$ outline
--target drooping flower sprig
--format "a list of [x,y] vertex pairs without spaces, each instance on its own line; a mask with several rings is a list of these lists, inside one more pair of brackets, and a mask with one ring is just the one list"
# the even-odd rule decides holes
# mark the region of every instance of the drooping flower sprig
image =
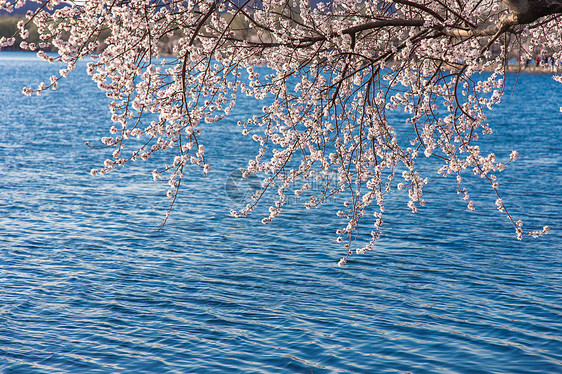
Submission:
[[[414,213],[425,204],[423,189],[435,175],[422,175],[417,163],[419,157],[438,159],[437,177],[455,176],[458,191],[472,211],[475,205],[462,181],[466,170],[488,182],[497,196],[496,207],[512,221],[518,238],[545,235],[550,229],[523,232],[523,222],[512,217],[501,197],[497,175],[518,157],[514,151],[508,161],[497,160],[494,153],[483,154],[478,143],[479,137],[493,132],[485,113],[500,102],[504,88],[504,75],[508,59],[515,55],[523,61],[533,57],[533,51],[549,52],[553,69],[560,68],[562,37],[559,1],[533,2],[534,7],[523,8],[520,2],[487,0],[423,1],[342,1],[273,0],[251,1],[205,0],[178,1],[140,0],[97,0],[66,2],[51,0],[28,0],[39,5],[18,24],[18,36],[0,39],[0,48],[14,45],[17,37],[21,38],[20,48],[35,51],[43,61],[63,63],[63,69],[35,88],[23,88],[28,96],[59,87],[57,83],[75,69],[79,60],[91,58],[86,71],[111,100],[110,108],[113,124],[101,141],[104,147],[113,149],[112,156],[90,173],[99,175],[138,160],[147,160],[161,152],[171,153],[168,162],[152,173],[153,179],[168,181],[171,212],[188,166],[200,167],[205,175],[211,172],[199,134],[208,126],[227,126],[226,119],[241,94],[263,101],[262,110],[239,124],[243,136],[250,136],[261,147],[242,172],[244,177],[263,175],[262,188],[244,208],[230,211],[237,218],[251,213],[268,191],[275,191],[276,198],[263,222],[270,222],[281,213],[289,193],[306,194],[305,208],[318,207],[333,195],[344,195],[342,209],[336,214],[347,222],[335,235],[347,253],[338,263],[343,266],[353,251],[360,254],[370,251],[381,234],[387,194],[396,189],[408,191],[408,206]],[[357,246],[360,222],[369,221],[372,226],[369,242]],[[39,30],[41,43],[27,43],[28,27],[32,22]],[[0,9],[9,10],[23,6],[25,0],[0,0]],[[140,144],[133,151],[125,147],[133,138]],[[55,48],[56,56],[43,52]],[[301,180],[300,189],[290,191]],[[311,183],[322,188],[310,190]]]

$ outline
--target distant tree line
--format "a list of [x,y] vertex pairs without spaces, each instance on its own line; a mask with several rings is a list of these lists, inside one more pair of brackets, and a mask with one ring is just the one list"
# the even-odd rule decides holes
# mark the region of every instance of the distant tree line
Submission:
[[[4,15],[0,17],[0,38],[3,37],[9,38],[15,35],[16,42],[13,46],[9,47],[3,48],[3,50],[21,50],[20,45],[22,40],[19,35],[17,25],[19,21],[25,18],[22,16],[8,16]],[[39,43],[40,40],[37,28],[34,24],[31,24],[28,29],[31,35],[25,40],[29,43]]]
[[[2,48],[2,50],[23,50],[20,46],[22,39],[19,34],[17,25],[20,20],[25,20],[26,13],[30,11],[35,12],[40,5],[36,3],[28,3],[10,13],[0,10],[0,38],[3,37],[9,38],[13,36],[16,38],[16,42],[13,46]],[[30,23],[27,28],[30,33],[29,37],[25,39],[27,43],[39,43],[40,41],[39,34],[36,26],[34,23]]]

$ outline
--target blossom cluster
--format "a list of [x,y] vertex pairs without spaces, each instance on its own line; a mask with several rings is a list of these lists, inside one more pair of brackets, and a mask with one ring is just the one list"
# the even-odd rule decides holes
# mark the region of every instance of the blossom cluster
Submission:
[[[392,190],[407,190],[409,207],[414,213],[425,204],[423,189],[435,175],[423,175],[416,165],[419,157],[436,159],[438,177],[454,176],[457,181],[457,191],[466,201],[469,211],[475,206],[463,184],[463,173],[467,170],[488,182],[498,198],[495,205],[514,223],[518,238],[525,234],[537,236],[547,233],[547,229],[525,233],[510,215],[499,193],[498,174],[518,156],[516,152],[503,162],[492,153],[484,154],[478,144],[479,137],[493,132],[485,113],[501,101],[504,87],[504,71],[510,50],[525,51],[520,41],[554,50],[557,65],[562,59],[560,17],[543,18],[530,26],[501,27],[492,33],[482,32],[482,26],[503,22],[511,10],[494,0],[447,0],[436,2],[332,1],[311,3],[307,0],[267,0],[247,2],[216,0],[94,0],[62,3],[56,0],[27,0],[38,4],[38,9],[18,25],[22,48],[35,51],[44,61],[64,63],[62,70],[34,89],[24,88],[25,95],[57,88],[59,81],[75,69],[79,60],[89,59],[87,72],[111,100],[112,126],[100,143],[114,151],[101,168],[92,170],[94,176],[138,160],[148,160],[161,151],[173,154],[167,164],[152,173],[154,179],[168,181],[171,210],[187,167],[195,165],[206,175],[211,169],[205,158],[206,146],[199,141],[205,126],[226,126],[225,120],[241,94],[265,101],[262,110],[239,124],[242,133],[257,142],[261,148],[242,172],[245,177],[265,174],[261,189],[243,209],[230,212],[238,217],[250,214],[267,190],[275,190],[276,198],[263,222],[270,222],[282,212],[290,186],[301,180],[323,185],[305,201],[305,208],[316,208],[333,195],[344,195],[343,206],[338,215],[347,222],[335,233],[347,252],[339,264],[345,264],[354,247],[356,253],[367,253],[381,235],[386,197]],[[359,246],[355,244],[361,220],[372,222],[371,240]],[[37,26],[43,42],[37,45],[25,42],[31,22]],[[0,0],[0,9],[8,10],[22,6],[25,0]],[[163,56],[162,41],[172,40],[172,48]],[[131,151],[124,147],[133,139],[142,145]],[[15,38],[2,38],[0,48],[14,44]],[[55,57],[42,52],[47,47],[58,50]],[[297,194],[308,190],[306,182]]]

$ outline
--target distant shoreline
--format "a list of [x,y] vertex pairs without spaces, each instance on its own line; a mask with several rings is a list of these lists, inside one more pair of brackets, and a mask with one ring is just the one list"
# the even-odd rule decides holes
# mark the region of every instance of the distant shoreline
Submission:
[[511,73],[523,73],[546,74],[562,74],[562,67],[548,66],[526,66],[522,64],[516,65],[512,65],[508,64],[506,68],[506,72]]
[[[537,65],[530,66],[526,66],[522,64],[508,64],[505,69],[505,73],[517,73],[540,74],[547,74],[551,75],[562,74],[562,66],[535,66]],[[14,49],[6,48],[1,50],[0,51],[0,55],[4,54],[5,58],[9,53],[20,53],[32,55],[36,55],[37,52],[23,50],[19,49]],[[490,67],[484,70],[490,72],[496,71],[496,67]],[[56,53],[56,51],[49,51],[46,53],[51,54]]]

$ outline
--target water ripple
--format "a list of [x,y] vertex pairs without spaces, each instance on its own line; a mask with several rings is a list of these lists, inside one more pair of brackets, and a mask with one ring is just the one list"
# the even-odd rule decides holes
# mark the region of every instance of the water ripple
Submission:
[[[478,216],[466,213],[463,201],[455,201],[454,193],[442,202],[449,181],[438,182],[427,193],[428,206],[418,215],[410,215],[399,197],[389,200],[386,235],[372,254],[354,257],[344,269],[335,265],[342,252],[332,239],[341,222],[333,218],[337,205],[328,205],[324,210],[306,211],[291,203],[276,223],[261,226],[259,215],[240,221],[227,215],[231,203],[223,192],[224,181],[238,161],[223,152],[249,152],[249,145],[234,131],[208,127],[209,156],[214,158],[213,178],[191,178],[166,229],[154,234],[167,205],[163,186],[151,182],[147,165],[133,166],[129,174],[119,172],[110,177],[92,178],[86,172],[101,163],[105,155],[85,148],[82,141],[101,137],[108,122],[103,98],[83,75],[74,76],[56,92],[35,99],[16,95],[17,87],[46,76],[50,67],[20,55],[3,60],[1,74],[8,74],[13,84],[0,86],[3,113],[0,124],[0,369],[4,373],[105,373],[110,372],[231,373],[549,373],[562,372],[562,286],[561,225],[562,192],[559,173],[562,157],[551,157],[559,148],[557,136],[543,137],[543,133],[559,134],[562,125],[555,99],[546,103],[525,94],[538,84],[551,90],[548,76],[519,76],[520,93],[510,96],[490,120],[497,124],[495,141],[501,152],[519,151],[521,158],[503,177],[512,186],[504,192],[516,202],[512,213],[529,217],[529,226],[548,222],[554,230],[549,237],[517,242],[508,224],[498,223],[496,209],[482,207]],[[527,118],[507,116],[516,104]],[[487,199],[485,191],[476,185],[474,195]],[[519,95],[526,95],[528,107],[521,108]],[[548,130],[536,132],[536,126],[548,126]],[[539,104],[549,105],[536,114]]]

